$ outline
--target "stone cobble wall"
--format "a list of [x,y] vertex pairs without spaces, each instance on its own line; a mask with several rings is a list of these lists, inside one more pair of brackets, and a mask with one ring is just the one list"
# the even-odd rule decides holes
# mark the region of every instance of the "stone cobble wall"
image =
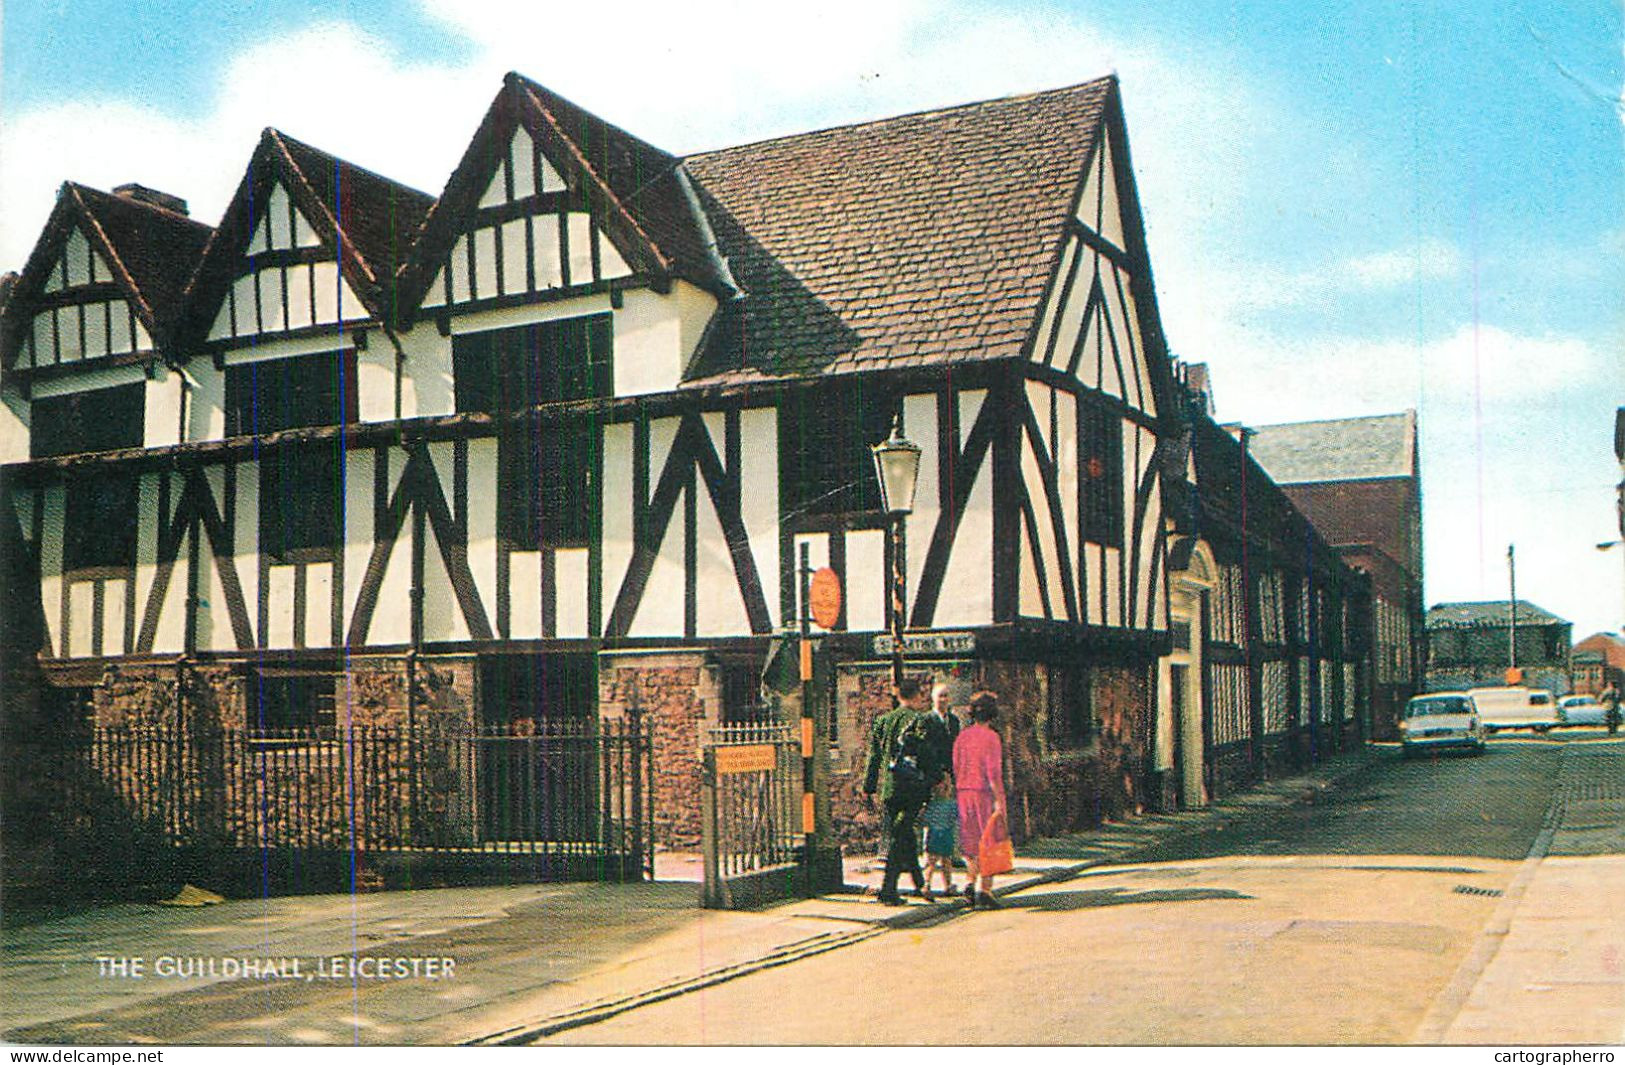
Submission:
[[[1011,805],[1011,830],[1018,840],[1089,826],[1142,809],[1156,801],[1146,771],[1153,707],[1148,667],[1100,665],[1091,668],[1093,708],[1100,729],[1077,749],[1053,751],[1043,741],[1047,700],[1047,666],[1036,663],[987,661],[959,667],[950,683],[956,713],[967,723],[965,704],[973,690],[987,688],[999,694],[1003,716],[996,726],[1004,743],[1006,791]],[[868,739],[874,718],[892,706],[889,670],[868,665],[843,667],[837,682],[840,740],[832,751],[832,819],[837,836],[850,852],[861,852],[879,845],[879,812],[864,808],[862,790]]]
[[473,657],[420,659],[416,665],[415,704],[409,711],[405,657],[359,659],[337,680],[336,735],[292,740],[257,739],[248,728],[252,676],[242,664],[196,663],[120,667],[107,670],[94,690],[96,731],[80,759],[93,775],[76,783],[64,802],[64,815],[71,823],[114,822],[146,827],[168,841],[243,847],[382,847],[425,842],[456,843],[471,840],[475,779],[467,740],[477,704],[477,670]]
[[718,721],[719,692],[716,674],[699,654],[658,654],[620,657],[602,662],[599,675],[600,716],[606,718],[621,718],[635,705],[650,724],[652,734],[653,812],[655,844],[675,848],[698,848],[701,837],[701,747],[706,729]]

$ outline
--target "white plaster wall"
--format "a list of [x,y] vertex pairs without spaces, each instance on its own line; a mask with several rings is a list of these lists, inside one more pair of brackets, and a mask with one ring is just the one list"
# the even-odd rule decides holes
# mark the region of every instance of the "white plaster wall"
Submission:
[[633,427],[628,424],[607,425],[603,431],[603,499],[601,564],[602,570],[602,590],[601,619],[607,624],[619,593],[623,585],[633,552]]
[[165,369],[158,376],[146,379],[145,386],[143,428],[143,445],[149,449],[180,443],[181,419],[184,385],[183,379],[179,373]]
[[494,630],[497,586],[497,476],[498,446],[495,438],[469,440],[467,462],[468,490],[467,498],[468,542],[467,555],[475,585]]
[[225,374],[205,359],[193,359],[187,366],[185,372],[190,375],[193,384],[188,402],[187,437],[189,441],[223,440],[225,433]]
[[271,648],[291,648],[293,644],[295,583],[296,567],[292,565],[272,565],[268,571],[268,632],[267,645]]
[[[393,346],[381,331],[374,331],[370,336],[366,350],[357,352],[357,379],[354,386],[357,390],[359,419],[363,422],[385,422],[395,420],[395,392],[396,358]],[[411,417],[415,399],[413,383],[408,374],[402,373],[402,417]]]
[[426,520],[423,526],[425,539],[424,559],[423,637],[426,642],[447,641],[467,641],[470,637],[469,630],[440,553],[440,545],[432,524]]
[[107,655],[118,655],[129,654],[131,649],[126,642],[126,630],[125,621],[128,609],[127,600],[130,582],[126,580],[106,580],[105,584],[102,639],[103,653]]
[[372,449],[352,449],[346,454],[345,519],[343,530],[344,573],[343,588],[343,615],[346,635],[355,610],[371,553],[374,536],[373,492],[376,463]]
[[541,588],[541,551],[516,551],[509,554],[509,633],[511,639],[539,639],[542,635]]
[[95,581],[87,580],[72,581],[68,586],[69,606],[70,612],[66,644],[68,657],[89,657],[92,653],[92,625]]
[[[936,628],[990,624],[992,620],[992,555],[993,533],[992,465],[990,448],[970,493],[949,558],[935,619]],[[962,448],[986,397],[984,389],[962,392],[958,398]]]
[[641,289],[626,292],[622,309],[616,314],[615,339],[614,391],[617,396],[639,395],[667,391],[676,387],[717,304],[713,296],[685,282],[677,281],[667,296]]
[[1035,335],[1035,341],[1031,356],[1034,361],[1043,362],[1048,346],[1049,339],[1055,328],[1061,305],[1061,291],[1065,279],[1071,271],[1073,261],[1079,252],[1082,243],[1075,238],[1068,238],[1065,243],[1052,289],[1046,301],[1039,327]]
[[43,490],[40,552],[41,594],[47,632],[46,641],[48,646],[54,646],[58,655],[65,655],[61,642],[65,634],[60,632],[60,610],[63,591],[62,569],[63,565],[63,540],[65,501],[65,489],[59,485],[53,485]]
[[1101,570],[1101,561],[1104,550],[1098,543],[1085,543],[1083,550],[1083,576],[1080,583],[1085,587],[1085,602],[1080,608],[1088,624],[1098,626],[1106,623],[1106,617],[1102,608],[1102,590],[1104,582]]
[[779,548],[777,411],[773,408],[759,408],[742,411],[740,419],[741,445],[741,483],[749,488],[741,493],[742,518],[763,590],[771,624],[777,629],[781,605],[779,591],[780,565]]
[[[848,632],[879,631],[884,630],[887,594],[887,579],[885,563],[885,548],[886,532],[882,530],[848,531],[845,541],[848,582],[846,607]],[[910,586],[911,597],[917,594],[918,580],[913,580]]]
[[1124,624],[1121,593],[1122,589],[1122,570],[1120,564],[1123,553],[1122,549],[1107,547],[1105,551],[1106,563],[1106,583],[1107,602],[1103,623],[1118,628]]
[[136,383],[146,380],[141,366],[121,366],[75,373],[73,376],[37,382],[33,387],[32,392],[35,398],[53,397]]
[[305,646],[314,648],[332,646],[332,613],[334,589],[333,568],[332,563],[314,563],[306,567],[306,597]]
[[[411,565],[412,539],[410,515],[405,522],[390,554],[365,642],[373,645],[407,644],[411,637]],[[391,455],[391,467],[401,460],[399,456]],[[427,638],[427,619],[424,632]]]
[[[606,294],[596,294],[548,303],[491,309],[455,315],[451,320],[452,334],[459,335],[513,327],[564,318],[574,317],[611,311],[610,297]],[[446,340],[446,359],[450,359],[450,343]]]
[[0,464],[25,461],[30,457],[30,406],[28,401],[7,387],[0,391]]
[[629,632],[633,636],[667,636],[684,633],[686,591],[684,562],[685,540],[682,517],[687,489],[678,493],[672,520],[667,524],[656,559]]
[[588,584],[590,556],[587,548],[571,548],[555,550],[554,571],[557,588],[555,607],[555,637],[560,638],[585,638],[590,635],[588,625]]
[[906,396],[903,402],[904,434],[920,446],[921,454],[914,509],[905,520],[905,554],[909,615],[918,596],[926,558],[942,510],[940,498],[946,487],[939,484],[940,450],[938,435],[937,398],[934,393]]
[[695,489],[698,502],[696,527],[697,541],[696,558],[698,570],[697,574],[696,635],[704,636],[749,635],[750,627],[739,582],[725,538],[708,493],[701,484]]
[[258,643],[259,545],[259,468],[254,462],[242,462],[236,466],[236,484],[235,523],[233,531],[233,550],[238,561],[237,572],[251,631]]

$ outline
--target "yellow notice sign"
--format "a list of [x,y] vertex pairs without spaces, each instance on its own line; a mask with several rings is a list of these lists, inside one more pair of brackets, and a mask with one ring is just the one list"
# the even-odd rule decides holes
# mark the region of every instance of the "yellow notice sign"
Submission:
[[776,767],[776,746],[769,744],[762,745],[726,746],[714,748],[717,774],[727,775],[751,772],[768,771]]

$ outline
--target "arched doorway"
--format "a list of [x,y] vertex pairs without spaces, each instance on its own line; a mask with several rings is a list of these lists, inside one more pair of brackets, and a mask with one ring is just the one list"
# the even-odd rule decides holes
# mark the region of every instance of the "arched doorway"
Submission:
[[1178,806],[1188,809],[1207,805],[1204,759],[1203,650],[1205,639],[1206,601],[1218,571],[1209,547],[1198,539],[1188,537],[1177,540],[1170,551],[1170,625],[1173,646],[1160,663],[1158,747],[1158,765],[1172,776]]

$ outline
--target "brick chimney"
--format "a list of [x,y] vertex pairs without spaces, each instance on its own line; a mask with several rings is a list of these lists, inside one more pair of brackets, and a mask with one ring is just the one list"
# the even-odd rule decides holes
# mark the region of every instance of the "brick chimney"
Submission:
[[184,199],[137,183],[128,183],[117,186],[113,191],[115,195],[134,201],[164,209],[183,216],[188,216],[188,205]]

